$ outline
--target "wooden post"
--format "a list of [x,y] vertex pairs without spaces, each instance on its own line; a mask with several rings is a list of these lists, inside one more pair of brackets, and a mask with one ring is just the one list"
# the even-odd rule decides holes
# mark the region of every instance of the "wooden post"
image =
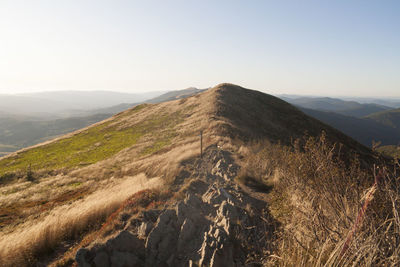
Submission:
[[203,131],[200,131],[200,147],[201,157],[202,159],[203,151]]

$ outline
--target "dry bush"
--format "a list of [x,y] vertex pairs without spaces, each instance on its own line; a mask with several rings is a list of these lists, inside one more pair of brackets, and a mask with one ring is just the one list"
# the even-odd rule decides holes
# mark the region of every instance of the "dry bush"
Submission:
[[[354,155],[343,155],[345,159],[352,158],[351,162],[345,162],[340,159],[340,147],[328,143],[324,135],[317,139],[310,138],[301,142],[296,142],[289,148],[277,144],[263,143],[252,147],[251,151],[257,154],[246,159],[242,175],[248,175],[268,184],[273,183],[275,188],[270,195],[270,211],[282,224],[281,230],[278,234],[275,253],[267,263],[282,266],[374,266],[378,265],[395,266],[400,263],[400,222],[397,209],[400,201],[399,186],[399,177],[388,172],[379,172],[381,182],[374,186],[374,166],[369,170],[362,169],[358,160]],[[364,205],[365,213],[360,210]]]
[[2,266],[31,266],[42,256],[47,254],[53,250],[64,240],[77,239],[84,232],[99,225],[125,201],[130,196],[134,193],[142,189],[156,187],[161,185],[160,179],[155,178],[148,181],[144,175],[138,175],[140,176],[127,178],[117,181],[108,188],[99,190],[82,200],[76,201],[69,205],[65,205],[53,209],[48,216],[35,220],[31,220],[19,226],[18,230],[11,233],[2,235],[0,243],[0,257]]

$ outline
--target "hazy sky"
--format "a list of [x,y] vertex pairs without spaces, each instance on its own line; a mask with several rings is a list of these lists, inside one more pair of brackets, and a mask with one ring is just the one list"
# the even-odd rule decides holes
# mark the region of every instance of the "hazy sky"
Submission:
[[369,0],[301,1],[212,0],[208,1],[173,0],[111,1],[60,0],[36,1],[0,0],[0,93],[10,93],[53,90],[111,90],[127,92],[180,89],[191,86],[204,88],[223,82],[229,82],[272,93],[367,96],[400,96],[400,1]]

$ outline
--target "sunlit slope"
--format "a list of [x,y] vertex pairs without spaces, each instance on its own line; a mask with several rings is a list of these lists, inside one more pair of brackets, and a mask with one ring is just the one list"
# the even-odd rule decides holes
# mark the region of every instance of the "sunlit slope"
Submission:
[[192,107],[186,107],[177,111],[152,112],[154,105],[143,104],[127,111],[119,114],[110,119],[75,133],[51,142],[18,152],[10,156],[0,160],[0,175],[13,172],[24,171],[30,166],[32,170],[70,168],[89,165],[110,157],[124,149],[132,146],[141,142],[141,148],[138,152],[139,156],[154,153],[166,146],[171,144],[172,139],[177,136],[176,126],[183,121],[186,112],[190,111]]
[[317,137],[324,130],[332,141],[341,143],[355,151],[368,154],[369,150],[340,132],[306,115],[291,105],[273,96],[231,84],[221,84],[200,94],[184,99],[157,104],[143,104],[118,114],[107,120],[53,141],[20,151],[0,160],[0,175],[25,172],[29,166],[33,170],[73,169],[90,165],[112,157],[127,148],[131,151],[128,160],[136,159],[156,153],[165,148],[174,148],[180,142],[198,138],[198,131],[203,130],[208,139],[217,136],[231,138],[238,138],[244,141],[262,139],[267,139],[274,142],[288,143],[306,134]]

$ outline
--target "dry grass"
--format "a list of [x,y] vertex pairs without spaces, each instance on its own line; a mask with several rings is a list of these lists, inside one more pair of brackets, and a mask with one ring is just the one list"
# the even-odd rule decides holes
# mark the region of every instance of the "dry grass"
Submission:
[[167,202],[173,195],[170,190],[162,190],[159,188],[154,189],[147,189],[139,191],[134,194],[127,199],[111,214],[108,217],[102,225],[100,229],[91,232],[84,236],[81,241],[72,247],[60,258],[50,263],[49,266],[57,267],[64,266],[69,266],[76,261],[74,260],[77,250],[83,247],[96,246],[96,244],[104,242],[111,235],[115,234],[115,230],[124,228],[127,223],[127,219],[126,215],[129,217],[134,217],[138,215],[140,211],[158,208],[165,205]]
[[[53,251],[61,241],[78,237],[87,230],[93,231],[99,223],[120,206],[122,202],[136,191],[154,185],[148,184],[142,179],[126,178],[143,173],[148,177],[159,177],[164,182],[179,172],[180,162],[199,153],[199,131],[203,128],[205,145],[217,142],[218,138],[210,124],[210,115],[214,110],[214,105],[210,98],[210,93],[182,101],[176,101],[154,105],[141,106],[140,112],[134,109],[123,112],[106,121],[49,142],[19,152],[22,156],[38,150],[45,151],[47,147],[63,143],[66,140],[76,140],[99,128],[109,127],[115,133],[137,129],[139,125],[145,126],[140,138],[115,154],[101,157],[99,161],[89,165],[70,166],[65,168],[47,169],[34,168],[34,182],[24,179],[24,167],[9,178],[2,177],[0,188],[0,257],[2,265],[30,265],[38,258]],[[2,162],[19,157],[17,152],[8,157],[2,158]],[[98,135],[100,139],[108,139],[107,130]],[[22,164],[30,164],[21,160]]]
[[[246,161],[244,165],[243,172],[248,176],[268,184],[274,184],[274,188],[270,195],[270,210],[272,214],[282,225],[276,244],[276,250],[267,264],[281,266],[397,266],[400,262],[400,222],[398,214],[398,209],[400,202],[399,182],[400,178],[394,173],[385,172],[375,187],[373,165],[370,170],[361,168],[357,158],[346,154],[345,159],[353,157],[353,161],[346,164],[339,159],[339,147],[328,143],[324,135],[318,139],[311,138],[303,142],[296,142],[291,148],[269,143],[256,144],[247,151]],[[242,153],[246,154],[246,149],[242,149]]]
[[79,237],[83,232],[102,222],[113,212],[130,196],[134,193],[143,189],[156,187],[161,185],[161,180],[156,178],[148,181],[144,175],[140,175],[135,177],[127,177],[109,184],[109,187],[99,190],[83,199],[76,201],[69,205],[67,204],[55,208],[45,217],[34,220],[30,220],[19,226],[18,230],[11,233],[2,235],[0,243],[0,259],[2,259],[2,266],[31,266],[41,255],[50,253],[62,241]]

